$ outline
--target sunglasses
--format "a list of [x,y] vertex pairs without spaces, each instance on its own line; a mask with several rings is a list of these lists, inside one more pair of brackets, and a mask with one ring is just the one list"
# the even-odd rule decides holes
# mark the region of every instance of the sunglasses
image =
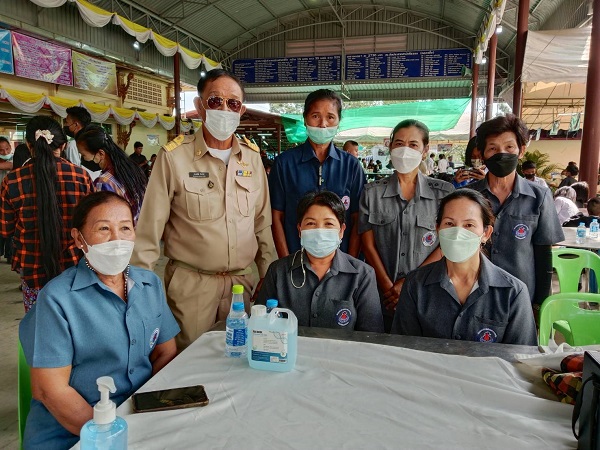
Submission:
[[211,109],[220,109],[224,102],[226,102],[228,109],[233,112],[238,113],[241,109],[242,105],[242,101],[236,99],[230,98],[226,98],[218,96],[211,96],[206,100],[207,106]]

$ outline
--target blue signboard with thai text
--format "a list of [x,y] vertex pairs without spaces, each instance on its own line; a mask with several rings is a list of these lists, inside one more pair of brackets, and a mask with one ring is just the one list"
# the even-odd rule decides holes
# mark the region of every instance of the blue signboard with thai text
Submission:
[[9,30],[0,29],[0,73],[14,74],[14,70],[12,52],[11,34]]
[[[472,62],[472,52],[468,49],[440,49],[436,50],[408,51],[399,52],[345,55],[345,81],[371,81],[410,78],[441,77],[460,77],[463,65],[470,69]],[[259,84],[317,82],[341,81],[341,56],[322,56],[320,57],[304,57],[261,59],[242,59],[233,61],[233,71],[244,83]]]

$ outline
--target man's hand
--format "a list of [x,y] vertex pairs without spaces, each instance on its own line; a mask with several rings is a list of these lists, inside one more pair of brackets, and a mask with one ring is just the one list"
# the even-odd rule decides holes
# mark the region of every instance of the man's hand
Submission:
[[403,279],[398,280],[383,294],[384,298],[383,303],[384,306],[387,310],[394,311],[398,302],[400,293],[404,282],[405,278],[401,278]]

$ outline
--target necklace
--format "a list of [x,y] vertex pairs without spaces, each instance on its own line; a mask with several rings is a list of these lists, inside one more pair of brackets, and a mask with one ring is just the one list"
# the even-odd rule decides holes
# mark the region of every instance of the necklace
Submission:
[[[123,273],[124,277],[124,300],[127,304],[127,300],[128,294],[127,290],[128,279],[129,275],[130,265],[128,265]],[[89,263],[87,259],[88,258],[84,258],[86,266],[93,272],[97,275],[98,273]]]

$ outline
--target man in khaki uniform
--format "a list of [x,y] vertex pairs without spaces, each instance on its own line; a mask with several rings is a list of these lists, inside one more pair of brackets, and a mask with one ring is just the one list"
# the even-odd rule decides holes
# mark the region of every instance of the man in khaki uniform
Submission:
[[266,175],[259,154],[233,136],[245,108],[242,104],[244,93],[238,78],[223,70],[214,69],[198,82],[199,97],[193,101],[203,121],[202,130],[190,136],[179,136],[161,149],[154,164],[136,230],[136,240],[132,264],[152,270],[160,255],[160,239],[164,238],[164,251],[169,260],[165,272],[165,284],[168,303],[181,328],[176,340],[180,352],[217,321],[225,319],[230,309],[232,284],[244,285],[246,305],[256,284],[250,265],[256,261],[261,283],[269,265],[275,258],[273,238],[271,232],[271,209]]

